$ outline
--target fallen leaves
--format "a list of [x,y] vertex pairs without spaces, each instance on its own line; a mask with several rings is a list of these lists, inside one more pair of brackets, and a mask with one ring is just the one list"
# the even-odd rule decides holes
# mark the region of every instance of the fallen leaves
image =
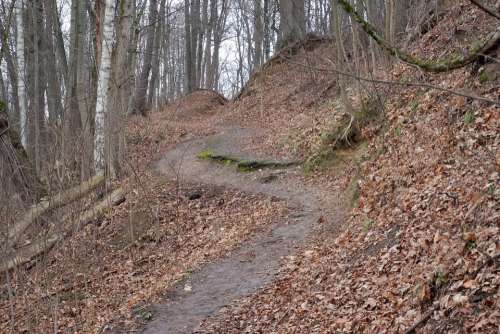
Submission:
[[[498,175],[500,143],[498,108],[432,91],[409,89],[395,94],[387,106],[388,128],[383,137],[370,141],[371,158],[362,164],[359,201],[342,233],[332,235],[318,234],[313,247],[308,247],[286,261],[278,280],[258,293],[236,302],[234,309],[229,308],[206,322],[201,333],[239,333],[243,332],[302,333],[402,333],[414,327],[418,333],[450,332],[496,333],[500,322],[498,260],[484,266],[489,257],[499,254],[499,194],[500,179]],[[483,15],[467,4],[460,4],[462,12],[451,11],[431,33],[440,36],[457,23],[456,15],[466,18]],[[462,88],[474,80],[466,69],[432,77],[446,86]],[[421,42],[421,49],[435,55],[443,51],[442,45],[428,35]],[[473,87],[482,95],[498,98],[498,85],[494,88]],[[395,76],[410,75],[412,70],[396,64]],[[286,313],[287,317],[278,321],[271,315]],[[475,26],[475,30],[488,30],[484,24]],[[312,136],[313,131],[304,132],[304,137]],[[387,233],[397,226],[396,234]],[[463,116],[470,111],[472,116]]]

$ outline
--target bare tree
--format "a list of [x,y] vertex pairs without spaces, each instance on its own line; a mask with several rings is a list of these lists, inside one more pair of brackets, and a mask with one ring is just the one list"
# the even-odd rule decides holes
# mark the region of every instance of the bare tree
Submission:
[[105,121],[106,113],[105,109],[108,96],[109,81],[111,69],[111,56],[113,44],[113,22],[115,7],[115,0],[105,0],[105,12],[103,26],[103,40],[99,73],[95,122],[94,162],[96,174],[103,174],[105,170]]
[[185,0],[185,10],[184,8],[185,16],[184,20],[185,30],[185,63],[186,61],[185,70],[186,74],[185,87],[186,93],[189,93],[193,91],[195,87],[196,81],[195,75],[196,71],[195,70],[196,66],[193,62],[195,50],[193,50],[193,44],[192,37],[193,37],[191,20],[192,14],[192,6],[190,0]]
[[24,29],[23,14],[24,4],[23,0],[18,0],[16,8],[17,37],[16,40],[18,72],[17,78],[18,84],[20,127],[21,144],[26,150],[27,146],[27,100],[26,95],[24,77],[25,79],[25,68],[24,45]]
[[139,113],[146,116],[147,104],[146,106],[147,98],[147,94],[149,82],[149,78],[151,71],[155,41],[155,30],[158,13],[157,4],[157,0],[150,0],[148,28],[146,34],[146,47],[144,53],[144,59],[142,69],[138,78],[135,97],[135,113]]

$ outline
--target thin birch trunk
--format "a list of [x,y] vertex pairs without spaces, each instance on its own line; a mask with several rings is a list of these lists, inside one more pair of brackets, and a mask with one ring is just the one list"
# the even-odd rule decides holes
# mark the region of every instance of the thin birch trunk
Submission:
[[16,8],[17,37],[16,40],[17,53],[18,69],[18,93],[19,99],[20,133],[22,146],[27,150],[27,100],[24,80],[25,76],[24,37],[23,8],[23,0],[18,0]]

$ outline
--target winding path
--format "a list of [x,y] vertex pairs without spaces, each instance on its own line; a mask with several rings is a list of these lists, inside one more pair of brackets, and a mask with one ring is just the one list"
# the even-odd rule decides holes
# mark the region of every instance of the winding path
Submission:
[[[242,148],[259,135],[259,131],[252,129],[235,127],[221,130],[218,134],[200,139],[189,140],[179,144],[165,155],[156,165],[156,169],[169,177],[183,182],[198,183],[221,186],[251,193],[258,193],[286,200],[293,209],[293,221],[284,221],[273,226],[269,232],[256,235],[242,245],[229,256],[211,264],[206,265],[168,292],[166,300],[163,304],[155,305],[151,308],[152,321],[143,326],[140,332],[149,334],[192,333],[197,331],[202,321],[233,301],[254,292],[274,279],[279,270],[281,257],[295,253],[296,248],[302,245],[321,216],[336,223],[343,217],[338,209],[339,198],[324,189],[307,185],[301,182],[300,171],[297,167],[279,171],[273,170],[264,170],[252,173],[240,173],[234,168],[199,159],[195,156],[200,152],[209,149],[219,153],[248,157]],[[188,284],[191,288],[185,289]]]

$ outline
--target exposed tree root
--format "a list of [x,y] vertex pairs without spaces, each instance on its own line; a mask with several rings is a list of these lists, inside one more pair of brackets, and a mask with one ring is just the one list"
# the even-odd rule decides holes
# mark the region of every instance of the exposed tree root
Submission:
[[286,168],[300,164],[302,162],[296,161],[286,161],[264,160],[260,160],[246,159],[230,155],[216,153],[210,150],[206,150],[201,152],[196,156],[201,159],[214,161],[222,164],[229,165],[235,165],[239,171],[245,172],[249,172],[261,169],[269,168],[273,169],[277,169]]

